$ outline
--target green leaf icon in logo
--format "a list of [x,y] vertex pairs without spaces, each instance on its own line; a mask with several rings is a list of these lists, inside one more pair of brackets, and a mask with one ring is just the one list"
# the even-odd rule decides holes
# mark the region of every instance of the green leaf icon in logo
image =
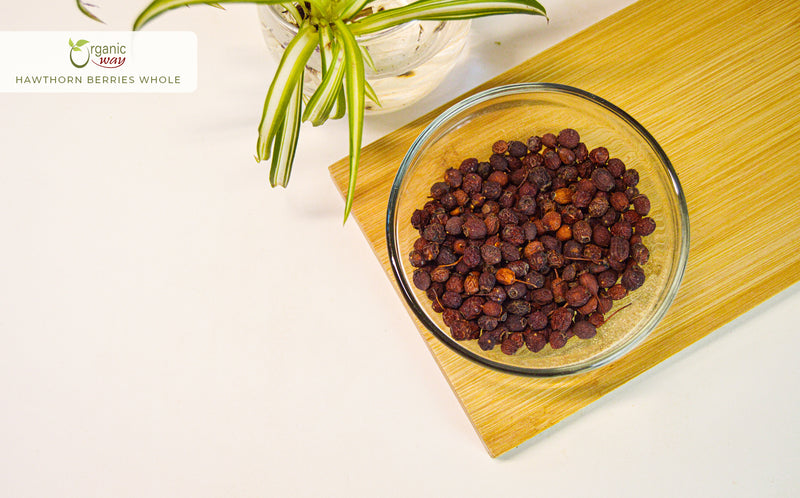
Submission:
[[70,49],[70,61],[74,67],[78,68],[82,68],[86,66],[91,58],[91,54],[87,54],[86,60],[81,64],[76,63],[73,57],[73,53],[82,51],[81,47],[89,43],[89,41],[84,39],[80,39],[76,44],[70,37],[69,41]]

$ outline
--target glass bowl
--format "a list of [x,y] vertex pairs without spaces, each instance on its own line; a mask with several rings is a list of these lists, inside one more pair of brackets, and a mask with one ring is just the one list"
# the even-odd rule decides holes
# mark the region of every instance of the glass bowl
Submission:
[[[456,353],[485,367],[520,375],[547,377],[585,372],[620,358],[647,337],[663,317],[675,297],[685,269],[689,250],[689,223],[685,197],[670,161],[653,137],[629,115],[609,102],[577,88],[550,83],[521,83],[493,88],[474,95],[451,107],[435,119],[414,142],[405,156],[391,188],[386,221],[386,235],[391,267],[402,294],[415,315],[432,334]],[[649,197],[652,206],[649,216],[656,221],[656,231],[643,239],[650,252],[649,261],[642,266],[646,276],[644,285],[616,302],[606,317],[608,321],[598,328],[596,337],[585,340],[572,336],[563,348],[553,349],[548,345],[535,354],[523,346],[513,355],[504,355],[498,346],[484,352],[475,340],[455,341],[438,313],[433,310],[425,292],[418,290],[412,283],[414,268],[408,260],[419,232],[411,226],[411,215],[429,200],[431,184],[442,180],[446,169],[459,167],[463,159],[474,157],[488,162],[493,142],[500,139],[526,142],[529,136],[556,133],[565,128],[576,129],[589,150],[601,146],[608,148],[610,156],[621,159],[627,167],[638,170],[640,179],[637,189]]]

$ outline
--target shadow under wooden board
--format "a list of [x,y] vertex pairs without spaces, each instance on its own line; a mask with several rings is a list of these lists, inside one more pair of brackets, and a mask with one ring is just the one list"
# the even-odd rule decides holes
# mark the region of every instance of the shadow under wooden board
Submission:
[[[672,161],[686,193],[691,226],[691,251],[683,284],[669,312],[649,338],[621,360],[585,374],[555,379],[532,379],[490,371],[461,358],[439,342],[414,319],[417,326],[491,456],[508,451],[696,341],[800,279],[800,162],[797,158],[800,147],[800,2],[775,2],[767,0],[689,0],[677,7],[671,2],[641,0],[434,111],[367,146],[363,149],[353,214],[392,282],[383,227],[391,183],[408,147],[427,124],[452,103],[478,91],[503,84],[530,81],[554,82],[579,87],[617,104],[652,133]],[[340,191],[347,188],[347,162],[345,158],[329,168]]]

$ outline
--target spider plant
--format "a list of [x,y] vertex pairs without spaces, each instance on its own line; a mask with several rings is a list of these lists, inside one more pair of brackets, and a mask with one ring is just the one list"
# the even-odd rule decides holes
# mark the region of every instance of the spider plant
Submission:
[[[278,4],[292,16],[298,27],[297,33],[285,49],[269,88],[259,126],[255,158],[258,162],[270,160],[269,180],[272,186],[286,186],[289,180],[296,149],[301,122],[308,121],[317,127],[329,119],[338,119],[347,115],[349,130],[349,178],[344,217],[346,221],[352,206],[362,140],[365,103],[365,97],[379,105],[378,98],[365,79],[365,64],[373,66],[368,52],[358,45],[357,37],[379,31],[414,20],[448,21],[515,13],[546,16],[545,8],[535,0],[418,0],[404,6],[373,12],[366,7],[375,0],[305,0],[296,4],[278,0],[226,0],[215,2],[196,0],[155,0],[142,10],[132,28],[137,31],[159,15],[175,8],[197,4],[208,4],[220,8],[227,3]],[[320,51],[322,62],[322,80],[308,101],[304,102],[302,89],[305,65],[316,48]],[[88,16],[99,21],[83,0],[76,0],[79,9]]]

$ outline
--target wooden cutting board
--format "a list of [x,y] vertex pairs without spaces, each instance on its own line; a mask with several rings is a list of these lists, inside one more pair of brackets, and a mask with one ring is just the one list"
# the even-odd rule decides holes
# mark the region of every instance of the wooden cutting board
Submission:
[[[465,96],[496,85],[528,81],[555,82],[579,87],[619,105],[651,132],[669,156],[686,191],[691,227],[691,248],[686,275],[678,295],[664,320],[644,343],[617,362],[586,374],[558,379],[531,379],[489,371],[463,359],[441,344],[417,322],[417,326],[490,454],[495,457],[518,445],[737,317],[800,279],[800,25],[800,1],[734,0],[668,2],[642,0],[585,30],[425,116],[364,148],[353,214],[392,281],[383,229],[391,182],[410,143],[437,114]],[[340,191],[347,186],[347,166],[345,158],[329,168]]]

